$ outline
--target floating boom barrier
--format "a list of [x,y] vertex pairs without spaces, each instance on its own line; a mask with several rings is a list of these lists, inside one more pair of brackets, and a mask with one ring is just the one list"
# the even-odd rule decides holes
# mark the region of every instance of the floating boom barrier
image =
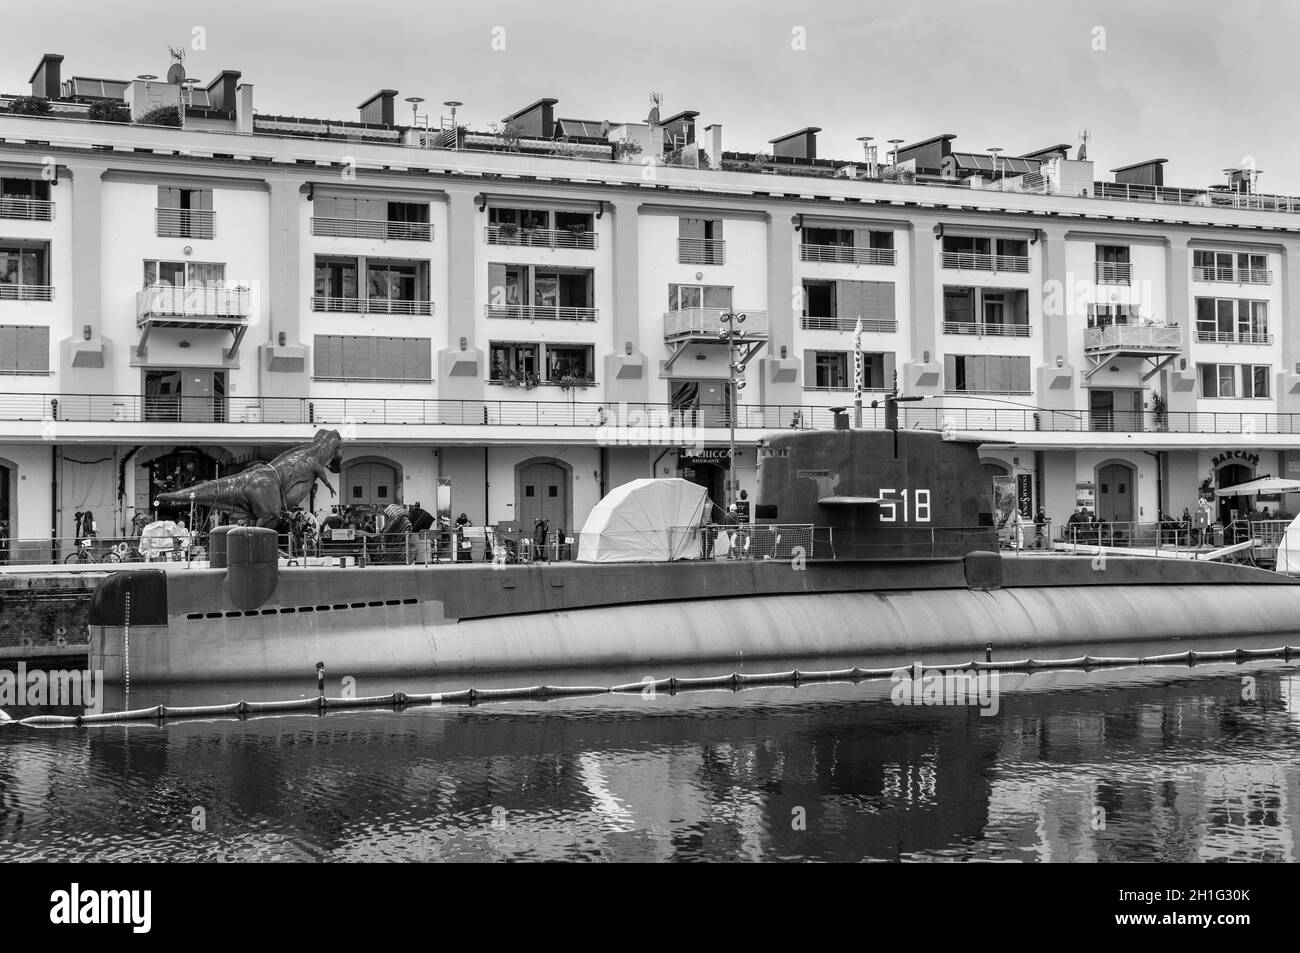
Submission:
[[323,712],[354,709],[397,710],[412,706],[471,705],[507,701],[653,692],[676,693],[711,690],[740,690],[758,687],[823,683],[852,683],[893,678],[901,672],[916,680],[927,671],[965,671],[1030,672],[1042,670],[1083,670],[1126,667],[1165,666],[1194,666],[1199,664],[1276,659],[1287,661],[1300,656],[1300,648],[1288,645],[1269,649],[1235,649],[1202,652],[1192,651],[1144,657],[1098,657],[1089,655],[1057,659],[1024,659],[1013,661],[972,660],[962,663],[915,663],[903,666],[812,671],[793,670],[780,672],[684,678],[671,677],[609,686],[557,686],[543,685],[495,689],[466,689],[448,692],[415,694],[402,692],[366,697],[315,697],[277,701],[253,702],[243,700],[226,704],[198,706],[153,706],[147,708],[76,716],[38,715],[14,722],[0,709],[0,722],[35,727],[73,727],[140,722],[164,723],[179,720],[223,718],[243,719],[251,715]]

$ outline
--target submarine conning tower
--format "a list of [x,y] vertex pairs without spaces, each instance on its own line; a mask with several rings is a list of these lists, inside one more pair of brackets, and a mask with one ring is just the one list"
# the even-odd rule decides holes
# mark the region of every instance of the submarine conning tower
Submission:
[[982,480],[977,443],[947,439],[939,432],[920,430],[848,429],[846,416],[840,415],[834,430],[786,431],[765,434],[758,444],[758,490],[753,519],[759,524],[812,524],[815,528],[813,558],[868,559],[878,560],[959,557],[971,552],[998,549],[990,502]]

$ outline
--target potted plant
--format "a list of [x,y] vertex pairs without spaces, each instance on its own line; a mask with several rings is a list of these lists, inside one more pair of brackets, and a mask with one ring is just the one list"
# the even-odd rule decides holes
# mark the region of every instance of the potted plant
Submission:
[[512,222],[503,222],[498,225],[498,233],[502,241],[513,243],[517,238],[519,229],[518,225]]
[[1163,431],[1167,429],[1167,405],[1164,397],[1159,393],[1154,393],[1152,399],[1152,406],[1154,419],[1157,430]]
[[566,391],[578,388],[585,388],[594,385],[594,379],[588,375],[569,372],[565,372],[556,381],[562,389]]

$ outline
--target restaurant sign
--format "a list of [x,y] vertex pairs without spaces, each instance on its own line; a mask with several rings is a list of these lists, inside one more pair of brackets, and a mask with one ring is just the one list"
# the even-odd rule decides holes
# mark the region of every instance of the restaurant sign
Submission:
[[1232,450],[1221,453],[1212,458],[1212,465],[1215,467],[1233,460],[1241,460],[1253,466],[1257,466],[1260,462],[1260,458],[1259,454],[1241,450]]
[[704,448],[693,450],[684,449],[679,450],[679,467],[692,467],[702,464],[713,464],[725,468],[729,468],[731,464],[730,448]]

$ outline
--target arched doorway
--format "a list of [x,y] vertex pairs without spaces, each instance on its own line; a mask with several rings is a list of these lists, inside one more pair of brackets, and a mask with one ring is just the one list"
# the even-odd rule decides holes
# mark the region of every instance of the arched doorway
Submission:
[[217,476],[217,462],[214,457],[195,447],[178,447],[168,453],[154,457],[141,465],[147,470],[149,493],[147,503],[149,519],[190,521],[190,508],[188,504],[180,506],[168,505],[152,506],[161,494],[179,491],[198,483],[213,479]]
[[354,462],[345,469],[341,504],[353,506],[376,506],[382,508],[399,500],[397,468],[382,461]]
[[[1216,474],[1216,490],[1238,485],[1255,479],[1253,468],[1239,463],[1226,463],[1219,467]],[[1250,508],[1252,500],[1248,497],[1236,496],[1217,497],[1217,518],[1222,525],[1227,526],[1236,518],[1245,514]]]
[[563,528],[568,532],[572,527],[571,492],[571,468],[556,460],[548,458],[534,458],[516,466],[516,519],[525,533],[531,533],[538,519],[546,521],[551,532]]
[[1108,523],[1132,523],[1135,519],[1136,470],[1132,465],[1121,461],[1111,461],[1098,466],[1096,472],[1096,514],[1098,521]]

